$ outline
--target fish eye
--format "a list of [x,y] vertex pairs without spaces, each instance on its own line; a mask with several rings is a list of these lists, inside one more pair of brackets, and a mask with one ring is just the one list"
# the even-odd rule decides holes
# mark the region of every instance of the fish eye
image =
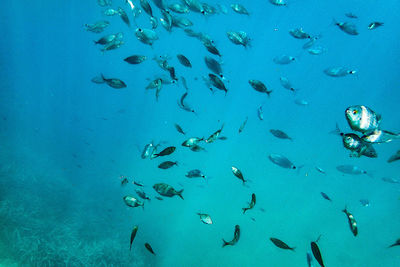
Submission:
[[352,114],[353,113],[355,115],[358,113],[357,110],[353,110]]

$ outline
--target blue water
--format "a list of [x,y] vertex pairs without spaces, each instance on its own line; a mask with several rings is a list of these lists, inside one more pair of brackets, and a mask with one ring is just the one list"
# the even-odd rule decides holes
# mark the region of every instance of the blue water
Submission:
[[[156,30],[159,38],[152,47],[139,42],[134,35],[135,26],[128,5],[122,0],[113,0],[113,8],[122,7],[127,11],[132,24],[130,29],[118,16],[105,17],[96,1],[20,1],[4,0],[0,11],[2,40],[0,44],[0,136],[1,140],[0,155],[0,266],[307,266],[306,252],[311,251],[310,243],[322,235],[318,243],[326,266],[358,267],[399,266],[399,247],[386,248],[400,238],[400,185],[382,181],[383,176],[399,180],[399,161],[387,164],[387,159],[399,149],[399,140],[375,146],[379,158],[350,157],[339,136],[329,134],[337,122],[343,131],[350,132],[343,110],[352,105],[366,105],[383,116],[382,129],[400,132],[398,83],[400,56],[398,44],[400,3],[390,0],[382,2],[353,0],[347,1],[288,0],[288,7],[277,7],[266,1],[238,1],[250,11],[250,16],[236,14],[231,10],[229,1],[207,1],[212,5],[218,3],[227,7],[228,13],[205,16],[194,12],[183,15],[194,22],[193,30],[209,34],[221,52],[228,93],[209,91],[201,78],[209,73],[204,63],[204,56],[212,56],[197,39],[188,37],[182,29],[174,28],[170,34],[160,25]],[[164,86],[157,103],[153,92],[144,89],[158,75],[169,75],[150,58],[167,54],[179,77],[184,76],[189,86],[188,102],[196,110],[197,116],[178,108],[177,101],[185,91],[181,84]],[[204,145],[205,151],[193,152],[180,145],[189,136],[207,137],[222,126],[227,140]],[[287,31],[301,27],[312,35],[320,35],[316,45],[324,47],[324,53],[315,57],[302,48],[305,41],[294,39]],[[178,148],[171,156],[151,160],[140,158],[143,147],[151,141]],[[144,209],[127,207],[121,199],[126,195],[135,195],[133,180],[142,181],[151,201],[146,201]],[[118,49],[103,53],[92,42],[107,34],[123,31],[125,44]],[[157,200],[152,185],[161,182],[183,190],[184,201],[178,197]],[[244,48],[229,41],[225,32],[245,30],[252,39],[252,47]],[[92,83],[91,79],[99,74],[124,80],[128,88],[117,90],[103,84]],[[267,159],[271,153],[283,154],[302,169],[298,171],[281,168]],[[336,78],[325,75],[322,70],[332,66],[341,66],[357,70],[357,74]],[[366,175],[347,175],[336,171],[336,165],[351,164],[373,173],[373,178]],[[357,25],[360,35],[350,36],[331,23],[333,18],[339,21],[352,21]],[[270,98],[252,89],[248,83],[249,78],[261,80],[273,91]],[[86,31],[83,24],[109,20],[111,25],[99,34]],[[359,235],[352,236],[345,214],[341,211],[346,206],[358,222]],[[222,248],[222,239],[231,240],[236,223],[241,227],[241,235],[238,244]],[[140,65],[129,65],[122,59],[133,54],[145,54],[148,59]],[[276,65],[272,58],[283,54],[294,56],[298,60],[288,65]],[[296,248],[294,252],[274,247],[269,237],[276,237]],[[205,179],[186,179],[185,172],[199,168],[209,177]],[[282,76],[287,77],[299,91],[295,94],[283,88],[278,79]],[[276,138],[269,133],[269,129],[281,129],[293,138],[293,142]],[[231,173],[231,166],[237,166],[249,181],[246,186]],[[251,193],[257,194],[257,205],[243,215],[241,210],[251,198]],[[165,160],[179,161],[179,165],[165,171],[156,167]],[[176,54],[184,54],[192,63],[192,69],[184,68],[176,58]],[[209,213],[214,223],[206,226],[198,219],[197,212]],[[148,15],[143,12],[137,19],[139,27],[150,28]],[[140,226],[131,251],[128,246],[133,225]],[[372,30],[366,29],[371,21],[383,21],[385,26]],[[174,123],[179,123],[187,133],[185,137],[175,130]],[[262,104],[264,111],[264,121],[258,120],[257,109]],[[294,104],[295,99],[305,99],[310,105],[302,106]],[[120,176],[127,176],[130,183],[122,188]],[[238,129],[247,116],[249,121],[241,134]],[[148,242],[157,255],[150,254],[143,245]],[[359,199],[369,199],[370,207],[361,206]],[[350,12],[356,14],[359,19],[348,19],[344,14]],[[329,195],[332,203],[320,197],[321,190]],[[155,16],[160,19],[160,12],[150,0]],[[318,172],[315,167],[325,169],[325,175]]]

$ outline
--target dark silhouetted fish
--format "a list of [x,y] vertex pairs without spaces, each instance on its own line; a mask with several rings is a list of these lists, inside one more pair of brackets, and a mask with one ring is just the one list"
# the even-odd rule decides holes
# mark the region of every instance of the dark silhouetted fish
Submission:
[[387,248],[389,248],[397,246],[400,246],[400,238],[398,239],[397,239],[395,243],[394,243]]
[[223,239],[222,238],[223,243],[222,247],[224,247],[228,245],[232,245],[231,246],[235,245],[238,241],[240,237],[240,226],[238,225],[235,226],[234,236],[232,240],[228,242]]
[[253,192],[252,196],[250,204],[249,202],[249,207],[245,208],[242,208],[243,212],[243,214],[248,210],[253,208],[255,206],[256,202],[256,196]]
[[158,193],[163,196],[170,197],[177,195],[181,198],[184,199],[182,195],[183,189],[179,191],[177,191],[171,186],[167,184],[163,183],[153,184],[153,189]]
[[146,56],[142,55],[133,55],[131,56],[130,56],[124,59],[124,61],[130,64],[139,64],[146,60]]
[[178,54],[177,57],[179,61],[183,66],[191,68],[192,66],[192,65],[189,59],[185,56],[181,54]]
[[272,129],[271,128],[270,133],[273,135],[278,138],[283,139],[285,139],[294,140],[290,137],[284,132],[278,129]]
[[273,244],[279,248],[284,249],[290,250],[294,251],[295,249],[294,247],[290,247],[284,242],[279,239],[275,238],[270,238],[270,239]]
[[150,244],[149,243],[145,243],[145,246],[148,251],[154,255],[156,255],[153,250]]
[[168,147],[163,150],[159,153],[155,154],[155,158],[157,157],[170,155],[171,154],[175,151],[176,147],[172,146],[170,147]]
[[187,133],[185,133],[180,125],[175,123],[174,125],[177,131],[182,134],[184,135]]
[[138,230],[138,226],[137,225],[135,226],[134,227],[131,233],[130,242],[130,249],[131,251],[132,244],[135,238],[136,234]]
[[178,163],[176,160],[175,162],[171,161],[167,161],[160,163],[158,166],[158,168],[163,169],[168,169],[174,166],[174,165],[178,165]]
[[346,215],[348,219],[348,224],[349,222],[350,229],[354,236],[357,236],[358,232],[357,223],[353,215],[349,212],[348,211],[346,207],[343,211]]
[[321,267],[325,267],[323,261],[321,253],[319,248],[316,242],[311,242],[311,246],[312,252],[314,256],[314,257],[320,265]]
[[329,196],[325,193],[324,192],[320,192],[323,198],[329,201],[332,201]]

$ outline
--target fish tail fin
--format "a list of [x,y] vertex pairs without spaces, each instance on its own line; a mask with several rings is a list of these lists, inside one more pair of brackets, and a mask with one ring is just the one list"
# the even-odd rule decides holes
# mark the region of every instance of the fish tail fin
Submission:
[[347,214],[348,210],[347,212],[347,204],[344,209],[341,211]]
[[99,42],[94,40],[93,41],[96,46]]
[[173,163],[177,166],[179,166],[178,163],[178,161],[176,161]]
[[183,200],[185,199],[183,197],[182,194],[184,190],[184,189],[179,190],[181,191],[177,191],[177,195]]
[[103,81],[105,81],[106,80],[103,74],[101,72],[100,75]]
[[222,247],[226,247],[225,246],[229,245],[229,242],[228,242],[223,239],[222,240],[223,242]]
[[248,209],[249,208],[247,208],[242,208],[243,212],[244,215],[245,213]]
[[294,248],[290,248],[290,250],[295,251],[296,247],[292,247]]
[[335,18],[332,18],[332,25],[338,25],[339,24]]
[[336,125],[335,129],[329,132],[331,134],[337,135],[341,135],[341,131],[338,125],[338,123],[336,123]]

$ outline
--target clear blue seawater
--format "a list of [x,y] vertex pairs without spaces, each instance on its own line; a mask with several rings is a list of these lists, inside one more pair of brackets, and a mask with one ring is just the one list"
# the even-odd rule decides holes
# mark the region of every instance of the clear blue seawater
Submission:
[[[174,27],[169,34],[161,25],[155,30],[159,37],[151,47],[136,40],[132,13],[124,0],[113,0],[111,8],[123,7],[132,22],[129,28],[118,16],[106,17],[96,0],[25,1],[3,0],[0,15],[1,42],[0,47],[0,260],[0,266],[235,266],[307,267],[306,253],[311,251],[310,243],[322,235],[318,243],[325,266],[358,267],[400,267],[400,247],[386,248],[400,238],[400,184],[383,182],[382,177],[400,179],[400,160],[389,164],[386,160],[400,149],[400,140],[374,146],[378,154],[377,158],[349,157],[349,151],[344,148],[340,137],[329,133],[337,123],[344,132],[351,132],[344,115],[345,109],[352,105],[365,105],[382,115],[381,129],[400,132],[399,49],[399,22],[400,2],[392,0],[383,1],[339,0],[335,1],[289,0],[286,7],[273,6],[269,1],[236,1],[248,9],[250,16],[235,14],[230,7],[231,1],[206,1],[211,5],[221,4],[227,8],[227,14],[204,15],[192,11],[182,15],[193,21],[193,31],[209,34],[222,55],[221,59],[209,53],[198,39],[187,36],[182,29]],[[144,89],[150,81],[161,75],[169,77],[151,58],[161,55],[170,55],[168,63],[175,68],[179,80],[178,85],[163,85],[158,102],[153,91]],[[201,78],[210,72],[203,61],[206,55],[222,61],[228,95],[218,90],[212,94]],[[321,55],[311,55],[301,47],[307,42],[289,36],[289,29],[300,28],[318,38],[316,45],[325,48]],[[207,137],[223,126],[222,134],[228,138],[208,144],[201,143],[205,151],[193,152],[180,144],[189,137]],[[133,180],[142,182],[152,201],[145,201],[144,209],[127,207],[121,198],[126,195],[136,196]],[[120,48],[102,53],[92,42],[105,35],[123,31],[124,43]],[[172,155],[151,160],[141,158],[143,147],[151,141],[161,144],[160,149],[170,146],[178,147]],[[168,183],[178,190],[183,189],[183,200],[176,196],[157,201],[153,183]],[[236,46],[227,38],[226,31],[246,31],[251,39],[251,47]],[[101,73],[106,77],[119,78],[127,84],[126,89],[116,89],[90,81]],[[274,153],[285,155],[297,166],[305,165],[299,171],[281,168],[267,158]],[[357,70],[357,74],[335,78],[325,75],[323,70],[333,65]],[[196,110],[197,115],[180,109],[176,103],[186,91],[181,83],[181,76],[186,78],[189,89],[186,101]],[[338,172],[336,165],[353,164],[374,175],[349,175]],[[348,35],[333,24],[333,20],[354,22],[359,32],[357,36]],[[84,24],[106,19],[111,24],[101,33],[86,32]],[[270,97],[251,88],[249,79],[262,80],[272,92]],[[238,244],[222,248],[222,239],[231,240],[236,223],[242,229]],[[346,206],[358,223],[358,236],[351,234],[346,215],[342,211]],[[134,54],[146,55],[147,60],[137,65],[126,64],[123,59]],[[296,57],[296,61],[287,65],[274,64],[273,58],[283,54]],[[295,248],[295,252],[278,248],[269,240],[275,236]],[[184,176],[190,169],[201,169],[207,179],[189,179]],[[250,181],[245,185],[231,173],[231,166],[237,166]],[[136,20],[138,27],[150,28],[149,16],[144,11]],[[294,141],[278,139],[270,133],[270,129],[284,130]],[[294,93],[282,87],[279,80],[281,76],[287,77],[298,91]],[[156,167],[165,160],[178,161],[179,165],[165,171]],[[176,54],[184,54],[194,66],[187,69],[177,61]],[[257,204],[243,215],[242,208],[247,206],[253,192],[257,195]],[[213,225],[202,224],[197,212],[210,214]],[[140,226],[130,252],[129,245],[133,225]],[[373,21],[384,22],[384,26],[369,31],[367,27]],[[257,118],[257,108],[263,104],[264,120]],[[154,15],[159,20],[161,11],[150,1]],[[176,122],[187,132],[185,137],[175,130]],[[304,99],[309,103],[306,107],[295,104],[295,99]],[[126,176],[130,183],[122,188],[120,176]],[[144,243],[150,243],[156,255],[149,254]],[[239,135],[238,129],[247,116],[248,123]],[[369,199],[369,207],[361,206],[360,199]],[[358,19],[346,18],[348,11],[356,14]],[[328,194],[332,202],[322,199],[320,192]],[[317,171],[316,166],[325,169],[326,175]]]

